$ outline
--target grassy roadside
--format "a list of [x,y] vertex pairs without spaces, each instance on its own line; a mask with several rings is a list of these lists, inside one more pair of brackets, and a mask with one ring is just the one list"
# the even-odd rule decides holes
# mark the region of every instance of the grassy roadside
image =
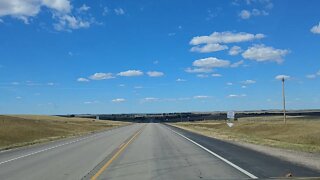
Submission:
[[98,120],[83,118],[69,118],[53,116],[27,115],[0,115],[0,150],[29,145],[39,143],[46,142],[58,139],[80,135],[94,132],[129,124],[130,123],[122,122],[110,121]]
[[209,121],[187,122],[170,123],[172,125],[178,127],[201,134],[219,139],[236,141],[241,142],[245,142],[293,150],[308,152],[320,152],[320,118],[294,117],[289,117],[286,125],[283,124],[282,117],[252,117],[248,118],[240,118],[231,129],[227,126],[225,121]]

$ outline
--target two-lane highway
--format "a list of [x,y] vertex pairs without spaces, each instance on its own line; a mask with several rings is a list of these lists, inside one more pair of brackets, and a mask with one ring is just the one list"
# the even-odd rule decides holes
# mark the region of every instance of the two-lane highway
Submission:
[[176,179],[247,179],[250,177],[211,154],[189,141],[175,133],[165,126],[160,124],[154,124],[150,123],[145,127],[143,131],[135,141],[113,162],[110,165],[97,179],[114,179],[118,180],[127,179]]
[[68,139],[40,145],[18,149],[0,153],[0,179],[31,179],[35,180],[40,179],[70,179],[74,180],[83,179],[114,179],[118,180],[127,179],[137,179],[141,180],[146,179],[250,179],[280,176],[289,171],[294,170],[294,174],[305,176],[320,176],[318,171],[299,166],[256,152],[240,147],[175,128],[163,124],[151,123],[146,124],[135,124],[99,133],[76,138]]

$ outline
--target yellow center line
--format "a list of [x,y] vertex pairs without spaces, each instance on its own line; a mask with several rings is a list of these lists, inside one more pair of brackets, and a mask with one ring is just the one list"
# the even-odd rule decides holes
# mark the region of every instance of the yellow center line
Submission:
[[106,163],[95,175],[91,177],[91,180],[96,180],[110,165],[125,149],[142,131],[144,127],[142,128],[132,136],[132,138],[126,143],[123,145],[122,143],[120,147],[121,147],[114,155],[110,160],[106,162]]

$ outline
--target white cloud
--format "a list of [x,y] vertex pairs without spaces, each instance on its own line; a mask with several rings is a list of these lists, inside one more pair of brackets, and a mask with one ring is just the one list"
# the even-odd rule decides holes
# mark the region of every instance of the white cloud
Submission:
[[211,35],[207,36],[201,36],[193,37],[191,41],[190,42],[191,45],[207,44],[222,43],[226,43],[224,44],[230,43],[234,43],[250,41],[257,39],[261,39],[265,37],[265,35],[261,34],[253,34],[241,32],[237,33],[227,31],[225,32],[213,32]]
[[224,45],[221,45],[217,43],[213,43],[215,44],[208,44],[201,46],[195,46],[190,49],[191,52],[195,52],[206,53],[220,51],[227,49],[228,49],[228,46]]
[[50,82],[46,84],[49,86],[53,86],[57,84],[56,83]]
[[122,98],[119,98],[111,100],[112,102],[117,103],[121,103],[126,101],[126,99]]
[[247,88],[247,86],[243,85],[242,84],[241,88]]
[[22,97],[18,96],[15,98],[18,100],[22,99]]
[[[56,21],[53,25],[54,29],[58,31],[70,31],[75,29],[86,28],[90,27],[93,22],[93,18],[89,21],[84,18],[79,17],[72,15],[72,6],[70,0],[0,0],[0,17],[5,16],[9,16],[18,19],[22,20],[25,24],[29,24],[30,19],[36,17],[43,9],[48,8],[50,13],[52,14],[52,18]],[[78,7],[77,12],[89,10],[89,7],[84,4],[79,9]]]
[[190,73],[211,73],[213,70],[210,68],[188,68],[184,70],[187,72]]
[[200,95],[192,97],[195,99],[206,99],[210,98],[210,96]]
[[285,79],[286,80],[292,78],[290,76],[286,75],[277,75],[275,78],[275,79],[280,80]]
[[205,78],[210,77],[206,74],[197,74],[196,76],[200,78]]
[[314,26],[310,29],[311,32],[315,34],[320,34],[320,21],[319,24]]
[[130,70],[122,72],[121,72],[116,75],[128,77],[137,76],[142,76],[143,74],[143,72],[139,70]]
[[222,75],[217,73],[210,75],[213,77],[222,77]]
[[229,82],[227,83],[226,84],[226,85],[231,86],[234,84],[230,82]]
[[96,104],[100,102],[98,101],[94,100],[96,101],[87,101],[83,103],[85,104]]
[[231,94],[227,96],[230,98],[235,98],[246,97],[246,94]]
[[196,60],[193,62],[193,66],[201,68],[213,68],[224,67],[228,67],[230,64],[230,62],[226,60],[222,60],[214,57],[211,57],[207,58]]
[[253,80],[247,80],[243,81],[240,83],[248,85],[249,84],[255,84],[257,82]]
[[186,82],[186,80],[184,79],[179,78],[175,80],[178,82]]
[[317,77],[318,76],[320,76],[320,70],[314,74],[312,74],[306,75],[306,78],[313,79]]
[[57,20],[58,22],[54,24],[54,28],[58,31],[70,31],[72,29],[89,28],[91,24],[91,22],[81,19],[81,18],[66,14],[67,15],[57,16]]
[[20,85],[20,83],[18,82],[13,82],[10,84],[15,85]]
[[29,23],[29,19],[30,17],[34,17],[40,13],[41,7],[45,7],[59,13],[68,13],[71,11],[72,7],[69,0],[1,0],[0,3],[0,17],[3,16],[11,16],[11,17],[19,19],[23,21],[27,24]]
[[121,8],[117,8],[115,10],[114,8],[114,12],[117,14],[115,15],[124,15],[125,13],[125,11]]
[[237,46],[233,46],[229,51],[229,55],[230,55],[234,56],[237,55],[243,51],[241,48],[242,47]]
[[78,9],[79,12],[84,12],[89,10],[91,8],[85,4],[84,4],[79,8]]
[[134,86],[134,89],[142,89],[144,87],[142,86]]
[[150,71],[146,73],[149,75],[147,76],[154,77],[160,77],[164,75],[164,73],[162,72],[154,71]]
[[239,61],[234,63],[229,66],[233,68],[234,68],[238,67],[244,63],[244,61],[242,60]]
[[239,14],[239,16],[243,19],[249,19],[251,16],[251,12],[247,10],[242,10]]
[[103,9],[102,15],[105,16],[109,13],[109,9],[106,5]]
[[79,82],[88,82],[90,81],[86,78],[83,78],[81,77],[76,80]]
[[243,19],[248,19],[253,16],[266,16],[270,14],[268,12],[264,10],[253,9],[250,11],[246,10],[242,10],[239,14],[239,16]]
[[305,76],[309,79],[313,79],[316,78],[317,75],[315,74],[310,74],[308,75]]
[[[70,3],[70,0],[40,0],[41,3],[42,1],[42,4],[48,7],[58,11],[61,12],[69,13],[71,11],[72,7]],[[29,2],[31,2],[33,1],[32,0],[29,0]],[[23,1],[27,1],[25,0],[20,0]],[[34,3],[35,1],[33,0]],[[37,1],[39,2],[39,0]]]
[[143,102],[152,102],[159,101],[159,98],[151,97],[145,97],[147,98],[143,98],[142,101]]
[[243,59],[244,58],[252,60],[255,60],[259,62],[268,61],[274,61],[278,63],[280,63],[283,61],[283,57],[287,55],[289,52],[289,50],[276,49],[272,47],[268,47],[262,44],[263,45],[255,45],[246,50],[243,54],[242,52]]
[[115,77],[111,74],[113,73],[96,73],[92,75],[89,77],[91,80],[100,80],[111,79]]

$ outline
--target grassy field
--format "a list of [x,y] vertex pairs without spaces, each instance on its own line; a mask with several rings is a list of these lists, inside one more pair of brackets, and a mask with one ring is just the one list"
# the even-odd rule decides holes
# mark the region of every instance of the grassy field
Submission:
[[0,149],[6,149],[38,143],[45,142],[57,139],[68,137],[75,136],[98,131],[106,129],[112,128],[127,124],[129,123],[124,122],[108,121],[91,119],[81,118],[68,118],[53,116],[24,115],[0,115]]
[[286,126],[283,122],[283,117],[251,117],[249,118],[241,118],[235,122],[234,126],[231,128],[227,126],[225,121],[209,121],[187,122],[172,123],[172,125],[208,136],[220,139],[258,144],[287,149],[309,152],[320,152],[320,117],[315,118],[307,117],[289,117]]

